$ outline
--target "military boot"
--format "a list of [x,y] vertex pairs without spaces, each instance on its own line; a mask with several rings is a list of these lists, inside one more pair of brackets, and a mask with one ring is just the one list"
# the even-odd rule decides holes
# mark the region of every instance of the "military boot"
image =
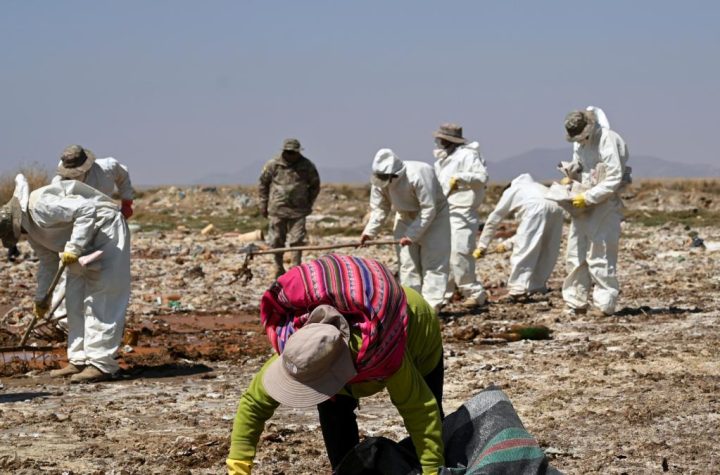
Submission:
[[462,307],[469,309],[476,307],[481,306],[485,304],[487,300],[487,294],[484,290],[476,296],[471,296],[466,298],[461,304]]
[[77,374],[74,374],[70,379],[71,384],[92,383],[98,382],[105,381],[112,379],[112,375],[104,372],[92,365],[87,365],[83,371]]
[[298,266],[302,264],[302,252],[300,251],[294,251],[292,255],[292,265],[294,266]]
[[275,280],[285,273],[285,269],[283,263],[283,254],[274,254],[275,268],[274,275]]
[[64,377],[69,376],[80,373],[86,366],[81,365],[77,366],[71,363],[70,363],[63,368],[55,370],[50,371],[49,376],[54,378],[57,377]]

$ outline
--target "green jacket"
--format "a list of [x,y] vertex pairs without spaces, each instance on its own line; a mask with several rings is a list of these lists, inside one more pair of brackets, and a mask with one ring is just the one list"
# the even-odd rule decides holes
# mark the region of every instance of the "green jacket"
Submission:
[[[442,358],[442,343],[439,324],[432,309],[417,292],[409,288],[404,288],[407,297],[409,322],[407,346],[401,367],[390,377],[382,381],[371,381],[347,386],[340,393],[359,398],[372,395],[386,388],[402,418],[416,448],[424,473],[435,474],[444,462],[440,413],[433,395],[423,378],[433,370]],[[279,403],[272,399],[263,386],[263,375],[267,368],[278,356],[274,354],[255,376],[248,389],[241,397],[233,427],[229,458],[250,461],[254,459],[257,444],[266,422],[273,414]],[[356,353],[361,341],[359,334],[352,333],[351,350]]]
[[281,218],[298,218],[307,216],[312,212],[312,208],[320,190],[320,179],[316,168],[312,162],[303,156],[297,162],[291,163],[287,161],[280,155],[267,162],[263,168],[259,181],[259,192],[261,209],[267,209],[269,215]]

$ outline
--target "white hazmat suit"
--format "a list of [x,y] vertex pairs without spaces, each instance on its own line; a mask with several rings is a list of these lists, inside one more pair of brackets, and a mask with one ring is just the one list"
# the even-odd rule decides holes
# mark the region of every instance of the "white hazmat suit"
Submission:
[[[465,145],[459,146],[450,156],[438,158],[433,166],[448,202],[450,218],[451,238],[450,271],[450,294],[456,288],[466,299],[470,298],[475,300],[477,304],[482,304],[487,300],[487,295],[481,283],[476,280],[475,261],[473,256],[479,224],[478,208],[483,201],[488,175],[485,163],[479,151],[478,141]],[[451,189],[451,180],[456,183],[455,188]]]
[[582,212],[574,213],[569,233],[566,259],[568,274],[563,285],[563,298],[570,309],[581,310],[588,308],[588,297],[593,283],[593,305],[606,314],[615,313],[619,292],[616,270],[623,204],[619,195],[624,185],[630,182],[630,167],[626,167],[628,150],[624,140],[615,132],[610,130],[608,121],[602,110],[591,106],[586,109],[595,115],[595,124],[586,143],[574,143],[572,168],[579,171],[572,178],[589,188],[583,195],[588,207]]
[[[120,198],[123,202],[128,201],[132,202],[134,198],[134,193],[127,167],[111,157],[96,159],[89,170],[77,179],[111,198],[116,188]],[[55,316],[67,315],[66,305],[64,301],[58,304],[65,294],[66,290],[67,277],[65,273],[58,283],[52,297],[52,306],[58,305]],[[52,183],[56,183],[67,178],[57,175],[53,178]],[[66,324],[63,318],[58,324],[65,328]]]
[[68,360],[76,366],[91,365],[108,374],[116,373],[118,365],[114,358],[121,342],[130,292],[130,241],[127,225],[117,206],[108,196],[85,184],[74,180],[62,180],[31,192],[22,214],[22,227],[28,234],[29,241],[39,259],[37,301],[44,296],[58,268],[60,253],[65,251],[81,256],[100,250],[102,254],[98,260],[84,267],[77,263],[68,266],[66,295],[69,331],[68,340]]
[[493,212],[488,217],[479,240],[479,247],[487,249],[496,232],[498,225],[509,213],[514,212],[519,225],[516,233],[512,240],[511,272],[508,278],[507,287],[511,296],[546,291],[546,283],[554,268],[560,251],[564,214],[563,210],[556,203],[545,198],[548,188],[534,180],[530,174],[522,174],[513,180],[510,185],[503,193]]
[[[84,176],[76,178],[111,198],[116,188],[120,199],[124,201],[129,201],[134,199],[134,194],[129,174],[127,167],[111,157],[96,159],[93,164]],[[61,181],[64,178],[58,175],[53,178],[53,182]]]
[[399,246],[400,278],[401,283],[418,291],[437,311],[445,302],[444,296],[448,280],[448,270],[450,251],[450,232],[447,202],[431,166],[422,162],[399,160],[390,149],[381,149],[377,154],[373,163],[373,173],[397,175],[386,186],[378,186],[377,182],[372,185],[370,199],[371,215],[362,235],[375,237],[388,216],[392,207],[396,210],[394,233],[396,240],[407,236],[412,242],[411,246]]

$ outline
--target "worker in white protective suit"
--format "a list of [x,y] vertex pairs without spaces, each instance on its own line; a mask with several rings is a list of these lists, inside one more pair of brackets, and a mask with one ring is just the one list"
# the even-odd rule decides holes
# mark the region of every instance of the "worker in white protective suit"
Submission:
[[[53,182],[70,179],[81,181],[110,197],[117,191],[121,202],[121,214],[128,220],[133,214],[133,208],[134,192],[127,167],[111,157],[98,159],[92,151],[79,145],[70,145],[64,149],[57,167],[57,175],[53,178]],[[54,313],[55,318],[67,315],[64,299],[67,277],[63,275],[57,285],[52,298],[52,307],[57,305],[57,309]],[[65,319],[60,319],[58,325],[67,329],[67,323]]]
[[[49,307],[43,299],[61,262],[67,266],[68,351],[69,364],[63,369],[51,371],[53,377],[71,376],[72,383],[93,382],[109,379],[119,370],[115,357],[122,338],[130,291],[130,241],[127,225],[118,207],[108,196],[81,182],[74,180],[56,182],[28,193],[27,180],[21,175],[17,175],[15,199],[19,203],[14,212],[19,212],[21,226],[39,259],[38,282],[35,301],[35,313],[40,319],[47,314]],[[84,266],[79,263],[79,257],[94,254],[96,250],[102,252],[95,261]]]
[[376,237],[392,208],[396,210],[394,235],[399,241],[400,283],[420,292],[437,313],[445,303],[445,291],[447,286],[450,249],[450,232],[447,202],[432,167],[426,163],[413,161],[402,161],[389,149],[382,149],[377,152],[372,165],[372,181],[370,201],[371,213],[370,218],[361,236],[361,244]]
[[564,211],[556,203],[545,198],[548,188],[540,183],[536,182],[530,174],[522,174],[513,180],[503,193],[495,208],[486,221],[478,243],[474,256],[480,258],[485,255],[490,243],[494,237],[500,222],[511,213],[515,213],[515,218],[519,223],[515,236],[507,243],[499,243],[496,252],[503,252],[512,247],[511,268],[507,283],[508,300],[517,301],[532,293],[545,293],[547,289],[547,281],[555,266],[560,250],[564,217]]
[[443,124],[434,134],[436,147],[434,153],[436,160],[434,166],[437,178],[448,201],[451,233],[450,278],[448,291],[450,298],[455,291],[464,297],[463,306],[470,307],[484,304],[487,299],[487,294],[481,283],[477,280],[475,270],[475,261],[473,257],[479,225],[479,217],[478,208],[483,201],[488,175],[484,160],[480,154],[478,141],[467,144],[462,135],[462,128],[455,124]]
[[567,258],[568,275],[563,285],[563,297],[570,312],[583,314],[589,307],[588,298],[592,286],[592,302],[597,314],[609,315],[615,313],[619,292],[616,267],[623,209],[620,193],[624,186],[631,182],[630,174],[631,170],[626,164],[628,159],[628,149],[623,139],[609,128],[607,118],[602,110],[592,106],[584,110],[571,112],[565,119],[566,139],[573,143],[573,160],[565,170],[566,176],[561,183],[580,182],[586,190],[572,197],[573,217],[568,237]]

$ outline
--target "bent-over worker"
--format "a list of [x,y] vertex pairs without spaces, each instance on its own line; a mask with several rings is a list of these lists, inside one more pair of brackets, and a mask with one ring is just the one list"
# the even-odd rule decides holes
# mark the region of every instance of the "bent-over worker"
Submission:
[[386,267],[375,260],[341,255],[329,255],[294,268],[279,279],[262,297],[261,317],[273,346],[279,354],[269,358],[240,400],[232,432],[230,453],[227,462],[230,475],[250,474],[258,442],[266,421],[281,403],[294,407],[317,406],[324,440],[331,465],[335,469],[344,457],[360,441],[355,412],[359,399],[386,389],[405,422],[425,474],[436,474],[444,462],[441,433],[443,370],[442,344],[439,324],[431,307],[412,289],[400,287]]
[[[44,318],[50,307],[43,299],[48,290],[61,262],[67,266],[68,354],[69,364],[63,369],[50,371],[53,377],[71,376],[71,383],[94,382],[110,379],[119,369],[115,356],[122,338],[130,291],[130,242],[127,224],[116,204],[107,196],[85,184],[75,180],[55,182],[29,193],[29,186],[24,176],[17,175],[15,195],[7,207],[12,224],[12,235],[7,234],[7,225],[0,225],[4,245],[18,238],[20,229],[27,233],[29,242],[39,259],[38,278],[34,310],[38,317]],[[86,266],[80,265],[79,258],[102,250],[100,257]]]
[[[555,266],[560,250],[564,217],[564,212],[556,203],[545,198],[548,188],[534,180],[530,174],[523,174],[514,179],[502,195],[495,208],[488,218],[481,234],[475,254],[478,258],[483,256],[495,235],[499,223],[513,211],[519,224],[515,235],[512,239],[511,271],[507,283],[510,300],[514,300],[535,292],[545,293],[547,289],[546,284]],[[505,250],[506,244],[500,243],[496,249],[501,252]]]

